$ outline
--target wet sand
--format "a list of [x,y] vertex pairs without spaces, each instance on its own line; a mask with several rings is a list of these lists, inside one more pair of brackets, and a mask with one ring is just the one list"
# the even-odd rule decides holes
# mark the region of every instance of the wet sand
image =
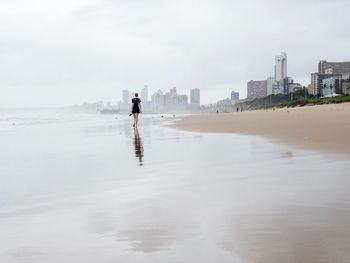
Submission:
[[243,136],[238,134],[192,133],[164,127],[164,123],[174,119],[157,116],[142,116],[139,130],[133,129],[129,116],[76,116],[64,115],[57,121],[51,121],[61,115],[49,112],[38,118],[14,118],[23,122],[13,127],[8,121],[8,127],[0,131],[0,229],[0,262],[13,263],[21,262],[30,263],[96,263],[124,262],[133,263],[185,263],[189,262],[214,263],[309,263],[350,262],[350,160],[347,155],[330,154],[322,151],[309,151],[271,142],[258,136]]
[[350,103],[341,104],[310,106],[305,107],[276,109],[228,113],[191,116],[182,118],[175,123],[174,127],[184,130],[200,132],[221,133],[233,133],[253,135],[260,135],[278,142],[309,149],[315,149],[338,153],[350,154],[350,142],[349,138],[350,132]]

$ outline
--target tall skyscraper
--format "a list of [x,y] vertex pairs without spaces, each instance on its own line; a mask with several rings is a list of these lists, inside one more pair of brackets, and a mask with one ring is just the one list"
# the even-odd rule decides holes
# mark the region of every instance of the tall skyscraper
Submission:
[[191,89],[190,92],[190,105],[195,107],[199,107],[200,105],[200,89]]
[[143,102],[147,102],[148,100],[148,87],[146,84],[143,89],[141,91],[141,99]]
[[287,77],[287,54],[284,52],[282,52],[281,55],[276,56],[275,59],[275,81],[277,81],[278,82]]
[[129,90],[123,90],[122,92],[122,96],[123,100],[122,100],[124,105],[128,105],[130,103],[129,99],[130,101],[130,94]]

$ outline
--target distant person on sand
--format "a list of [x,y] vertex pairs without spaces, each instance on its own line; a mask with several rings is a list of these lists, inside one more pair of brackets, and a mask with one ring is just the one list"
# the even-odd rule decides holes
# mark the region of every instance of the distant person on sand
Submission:
[[237,114],[239,111],[239,107],[237,107]]
[[241,112],[243,112],[243,107],[241,107]]
[[135,93],[133,100],[132,98],[131,114],[129,115],[133,115],[133,127],[137,128],[138,124],[138,117],[140,113],[142,113],[141,105],[141,101],[138,97],[138,93]]

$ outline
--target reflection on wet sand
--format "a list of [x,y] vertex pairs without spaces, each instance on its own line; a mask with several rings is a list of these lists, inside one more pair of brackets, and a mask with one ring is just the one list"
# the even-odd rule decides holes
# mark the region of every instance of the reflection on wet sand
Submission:
[[[0,140],[3,149],[0,161],[0,262],[24,262],[28,263],[65,262],[83,263],[87,262],[170,263],[194,262],[207,263],[271,263],[350,262],[350,179],[349,175],[350,162],[348,157],[295,149],[284,145],[272,144],[256,137],[226,134],[201,134],[182,132],[161,126],[160,116],[143,116],[139,130],[131,128],[130,117],[121,115],[118,120],[104,116],[91,120],[29,127],[20,131],[1,133]],[[140,167],[144,162],[144,147],[147,147],[147,166]]]
[[119,240],[123,241],[127,241],[131,243],[129,250],[139,251],[151,253],[151,252],[155,252],[163,250],[168,250],[171,243],[173,243],[175,239],[174,234],[175,231],[173,226],[163,226],[159,226],[149,227],[146,228],[138,227],[122,231],[118,235],[120,236]]
[[348,241],[350,237],[349,223],[350,215],[349,210],[340,207],[334,208],[323,208],[318,207],[312,208],[281,208],[278,213],[274,212],[270,214],[241,216],[238,218],[232,218],[232,222],[224,229],[226,237],[223,238],[222,243],[224,248],[236,253],[239,252],[240,256],[249,262],[268,263],[291,262],[316,262],[320,263],[335,262],[350,262],[350,244]]
[[141,165],[142,167],[143,163],[144,152],[142,139],[139,134],[138,128],[134,128],[134,147],[135,155],[138,159],[140,167]]

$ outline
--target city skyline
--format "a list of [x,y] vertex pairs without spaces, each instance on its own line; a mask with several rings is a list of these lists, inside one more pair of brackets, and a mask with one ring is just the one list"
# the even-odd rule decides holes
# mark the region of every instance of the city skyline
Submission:
[[[282,51],[287,51],[289,59],[288,74],[305,86],[310,83],[310,72],[317,72],[316,66],[319,60],[336,61],[349,61],[350,57],[343,54],[349,54],[350,38],[344,33],[350,21],[348,13],[350,2],[341,0],[333,1],[286,1],[282,3],[272,0],[261,1],[252,0],[241,3],[236,1],[179,1],[173,2],[153,1],[149,2],[92,0],[86,1],[49,1],[37,0],[35,6],[27,1],[16,0],[0,2],[0,13],[4,22],[0,26],[2,33],[0,37],[0,86],[1,92],[0,103],[1,107],[18,106],[53,106],[70,105],[80,101],[120,99],[121,90],[140,88],[147,82],[151,92],[173,86],[177,86],[180,93],[193,88],[201,88],[203,104],[212,103],[223,97],[232,89],[237,90],[242,97],[246,97],[246,81],[252,79],[264,79],[272,74],[271,67],[275,55]],[[338,10],[337,19],[326,20],[321,29],[318,22],[328,16],[330,9]]]
[[[173,87],[167,91],[163,92],[161,89],[151,94],[150,99],[148,99],[148,87],[146,84],[141,91],[141,102],[144,109],[150,110],[175,109],[199,109],[201,105],[200,102],[200,89],[190,89],[189,96],[186,94],[181,94],[177,92],[177,88]],[[131,98],[139,91],[130,92],[130,90],[123,90],[122,93],[123,100],[117,102],[117,108],[124,110],[128,110],[131,104]]]

